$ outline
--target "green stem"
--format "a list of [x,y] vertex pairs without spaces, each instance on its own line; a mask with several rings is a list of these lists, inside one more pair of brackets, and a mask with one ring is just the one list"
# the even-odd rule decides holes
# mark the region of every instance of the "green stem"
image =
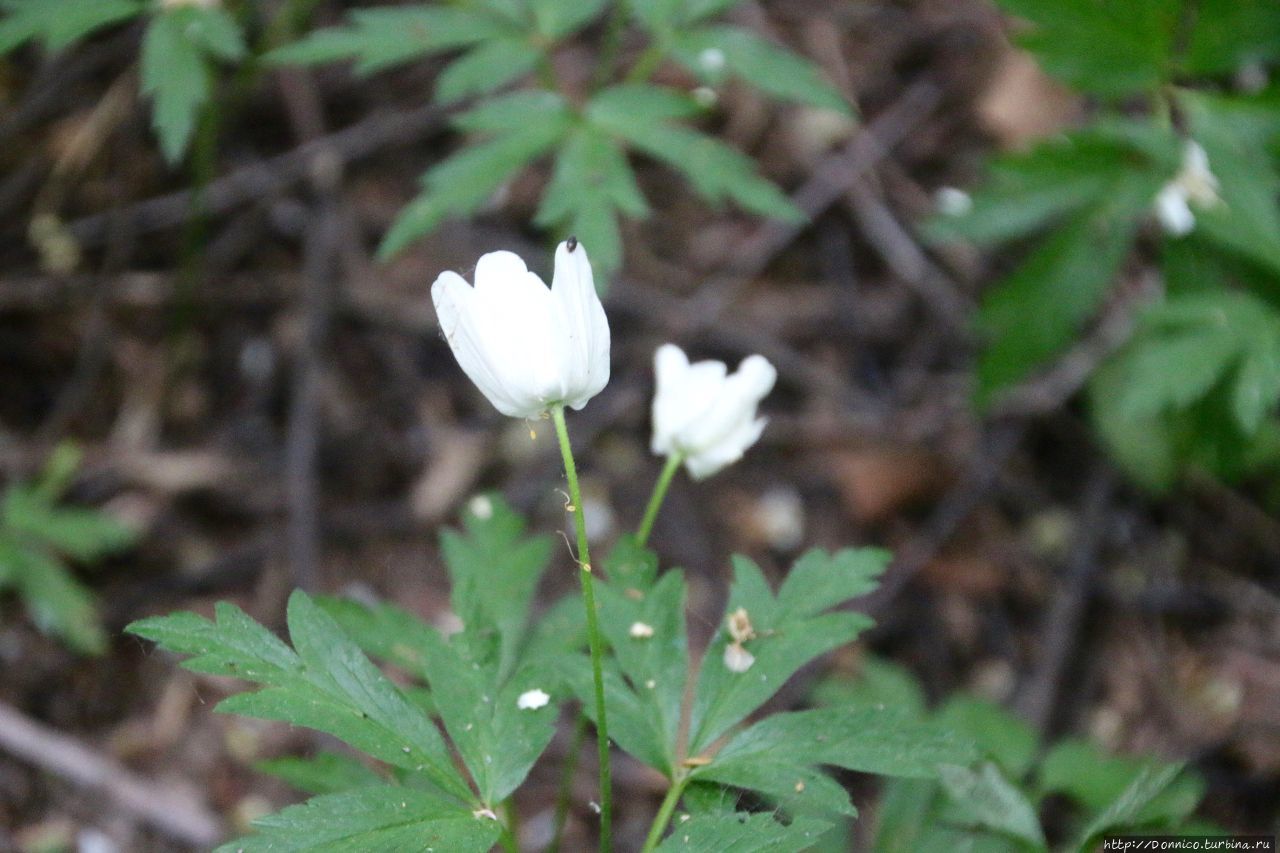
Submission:
[[672,785],[668,791],[652,824],[641,853],[651,853],[659,844],[667,826],[670,822],[683,791],[688,782],[688,773],[679,769]]
[[553,822],[553,836],[546,853],[559,853],[562,838],[571,800],[573,780],[576,774],[580,752],[586,735],[588,719],[585,709],[579,709],[569,750],[563,765]]
[[570,444],[563,405],[556,405],[551,410],[563,459],[577,535],[578,554],[593,677],[600,776],[600,850],[604,853],[611,851],[612,798],[611,791],[610,753],[604,692],[602,658],[603,654],[594,593],[594,582],[590,560],[582,500],[575,463]]
[[505,801],[503,809],[506,819],[500,840],[506,853],[520,853],[517,839],[518,833],[518,816],[513,797]]
[[647,541],[659,510],[664,501],[671,482],[684,457],[678,451],[672,453],[668,458],[662,471],[656,483],[637,532],[637,540],[640,545],[644,545]]

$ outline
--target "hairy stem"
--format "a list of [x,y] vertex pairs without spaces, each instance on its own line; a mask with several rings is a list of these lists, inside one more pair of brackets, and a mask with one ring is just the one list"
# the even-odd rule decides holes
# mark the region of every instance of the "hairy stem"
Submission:
[[665,498],[671,482],[684,457],[678,452],[673,452],[668,458],[655,486],[647,506],[642,520],[637,530],[637,539],[640,545],[644,545],[648,539],[657,515]]
[[581,579],[593,678],[600,777],[600,850],[605,853],[611,850],[611,831],[612,809],[610,757],[602,666],[602,645],[594,594],[594,581],[590,559],[581,494],[575,463],[570,444],[563,405],[556,405],[551,410],[563,459],[578,543],[579,575]]
[[687,771],[677,770],[677,774],[655,817],[645,842],[640,853],[650,853],[658,846],[667,827],[670,822],[688,780]]

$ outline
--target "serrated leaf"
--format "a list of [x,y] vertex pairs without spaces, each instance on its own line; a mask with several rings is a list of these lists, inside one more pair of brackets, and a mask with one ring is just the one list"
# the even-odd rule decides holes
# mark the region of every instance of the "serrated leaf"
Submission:
[[1015,384],[1064,348],[1099,305],[1131,245],[1139,211],[1143,211],[1158,187],[1143,176],[1135,176],[1128,184],[1115,187],[1106,211],[1080,215],[1052,235],[983,301],[979,322],[991,343],[978,364],[978,401],[985,405],[1001,390]]
[[463,131],[481,133],[517,132],[532,124],[545,123],[548,115],[558,116],[567,122],[572,116],[570,105],[562,94],[541,90],[522,90],[485,99],[474,106],[456,115],[451,121],[453,126]]
[[1091,0],[1087,2],[1072,0],[998,0],[1001,7],[1031,24],[1031,29],[1020,34],[1019,43],[1034,54],[1048,72],[1075,88],[1098,95],[1113,98],[1153,89],[1166,81],[1170,73],[1168,66],[1181,5],[1179,0]]
[[755,791],[789,814],[829,817],[855,817],[857,813],[844,786],[814,767],[782,759],[772,760],[758,758],[750,760],[729,760],[722,763],[718,761],[695,772],[695,779]]
[[796,618],[814,615],[848,600],[870,593],[879,586],[878,580],[888,566],[893,554],[887,550],[874,548],[845,548],[834,553],[815,548],[806,552],[792,566],[778,592],[778,604],[782,618]]
[[770,715],[734,736],[716,755],[711,764],[695,773],[696,778],[715,773],[717,767],[758,762],[829,765],[860,772],[912,778],[936,778],[940,765],[966,763],[976,756],[973,744],[967,739],[942,731],[940,726],[915,722],[907,715],[890,709],[870,708],[859,709],[825,708]]
[[399,853],[403,851],[436,851],[454,853],[485,853],[495,844],[502,832],[498,822],[470,811],[429,791],[387,786],[372,787],[322,796],[254,821],[257,833],[219,847],[217,853],[287,853],[298,851],[334,853],[357,850],[367,853]]
[[257,762],[254,766],[259,771],[273,776],[308,794],[314,795],[336,793],[359,787],[387,784],[383,778],[353,757],[330,752],[322,752],[310,758],[284,757]]
[[143,39],[141,58],[141,89],[153,100],[152,124],[159,138],[164,155],[171,164],[179,161],[186,150],[194,131],[199,113],[211,94],[212,76],[200,44],[188,36],[183,25],[184,16],[173,13],[162,13],[152,18]]
[[962,824],[982,827],[1019,839],[1038,851],[1048,849],[1035,809],[1022,792],[1008,781],[994,764],[986,763],[976,770],[958,766],[943,767],[940,775],[943,788],[951,799],[951,807],[946,817]]
[[241,29],[233,17],[223,8],[216,6],[205,7],[195,6],[184,6],[165,13],[173,19],[188,40],[199,47],[210,56],[227,61],[239,60],[246,55],[247,49]]
[[523,521],[499,495],[485,495],[487,516],[481,517],[469,508],[464,514],[464,532],[445,530],[441,535],[441,547],[452,585],[451,604],[472,638],[491,634],[498,642],[498,678],[504,681],[512,671],[518,658],[535,589],[550,563],[552,540],[546,535],[526,536]]
[[318,596],[315,601],[365,653],[401,667],[414,674],[425,678],[424,661],[439,641],[438,633],[411,613],[391,604],[380,603],[370,606],[347,599]]
[[0,54],[8,52],[30,40],[42,41],[47,50],[58,51],[98,30],[136,16],[145,9],[144,3],[137,0],[62,0],[58,3],[47,0],[4,0],[0,5],[4,16],[0,23]]
[[714,203],[729,199],[750,212],[791,222],[804,222],[804,214],[772,183],[756,175],[754,162],[747,156],[708,136],[667,122],[681,108],[679,99],[655,87],[617,87],[594,99],[585,112],[588,121],[597,128],[622,138],[638,149],[678,170],[687,177],[699,194]]
[[[846,114],[850,113],[849,105],[840,92],[823,78],[818,68],[807,60],[744,29],[728,26],[696,28],[679,34],[674,39],[675,58],[688,69],[709,83],[716,84],[727,74],[738,77],[766,93],[783,100],[810,105]],[[722,62],[706,63],[707,51],[715,51]]]
[[698,815],[675,824],[670,835],[656,848],[657,853],[760,853],[784,850],[799,853],[810,848],[831,824],[811,818],[798,818],[788,825],[782,824],[769,813],[738,813],[725,815]]
[[646,84],[623,84],[604,89],[592,98],[585,108],[585,115],[588,121],[600,127],[625,135],[619,128],[634,128],[638,130],[647,125],[694,117],[705,111],[692,97],[679,90]]
[[617,210],[633,216],[648,215],[648,206],[636,183],[625,153],[604,133],[588,126],[575,129],[564,141],[557,156],[551,179],[544,193],[535,221],[542,226],[560,225],[565,234],[573,234],[588,248],[593,265],[604,279],[621,266],[622,250],[617,224]]
[[356,74],[369,75],[423,57],[516,33],[500,21],[470,9],[444,6],[412,6],[355,10],[350,13],[348,26],[316,30],[301,40],[277,49],[266,56],[267,60],[279,64],[316,64],[354,58]]
[[451,102],[473,95],[486,94],[497,90],[532,71],[542,57],[542,52],[523,38],[502,38],[489,40],[473,48],[442,70],[436,81],[436,96],[442,102]]
[[706,749],[728,729],[739,722],[773,695],[799,667],[816,657],[853,639],[873,622],[868,617],[852,613],[830,613],[800,618],[783,609],[773,595],[759,568],[748,559],[737,555],[734,559],[735,578],[726,614],[745,608],[757,637],[742,644],[755,660],[744,672],[733,672],[724,662],[725,650],[730,641],[727,631],[719,630],[707,649],[701,666],[691,712],[689,753],[696,756]]
[[906,668],[877,657],[869,656],[862,659],[856,677],[830,677],[820,682],[813,692],[812,699],[815,705],[851,709],[882,707],[891,709],[915,719],[925,716],[926,706],[924,692],[917,679]]
[[569,129],[569,119],[558,113],[543,116],[516,132],[465,147],[423,175],[425,190],[402,210],[384,238],[377,255],[384,260],[394,255],[414,240],[433,230],[445,219],[470,215],[502,184],[557,143]]
[[267,685],[265,690],[231,696],[218,706],[219,711],[280,720],[324,731],[389,764],[422,773],[443,791],[466,801],[472,797],[466,784],[457,774],[447,747],[431,720],[382,674],[321,608],[300,591],[290,597],[287,620],[296,652],[233,605],[219,602],[214,623],[188,612],[142,620],[126,629],[176,652],[195,656],[182,665],[195,671],[234,676]]
[[[622,744],[623,738],[644,743],[642,759],[671,778],[674,774],[682,705],[689,665],[685,619],[685,584],[680,571],[670,571],[663,575],[654,586],[637,596],[616,588],[615,584],[597,584],[601,626],[618,666],[618,672],[635,698],[636,714],[626,716],[622,721],[625,729],[638,722],[641,731],[619,734],[611,716],[611,732]],[[615,696],[623,687],[619,683],[612,692]]]

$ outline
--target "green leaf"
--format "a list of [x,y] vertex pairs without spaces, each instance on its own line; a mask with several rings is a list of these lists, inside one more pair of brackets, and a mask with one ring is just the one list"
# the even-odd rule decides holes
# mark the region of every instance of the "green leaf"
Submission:
[[984,756],[992,760],[1014,780],[1022,779],[1030,769],[1039,749],[1039,740],[1034,730],[1020,719],[994,704],[977,698],[958,696],[948,701],[937,713],[935,718],[939,727],[973,738]]
[[705,778],[719,767],[763,760],[799,764],[830,765],[853,771],[908,778],[936,778],[939,766],[969,762],[977,756],[971,742],[941,730],[941,726],[913,722],[908,715],[888,709],[863,709],[825,708],[773,714],[738,733],[716,755],[712,763],[694,773],[696,778]]
[[[678,34],[674,41],[674,57],[692,72],[713,85],[719,83],[726,74],[738,77],[765,92],[782,100],[811,105],[847,114],[851,111],[847,102],[837,89],[824,79],[816,66],[786,49],[771,43],[744,29],[728,26],[697,28]],[[707,63],[708,51],[714,52],[717,60],[723,57],[723,62]]]
[[848,600],[868,594],[879,586],[878,580],[892,559],[891,551],[875,548],[844,548],[834,554],[817,548],[808,551],[795,562],[778,591],[778,604],[782,618],[800,618],[814,615]]
[[579,127],[567,137],[558,153],[552,177],[545,191],[535,221],[542,226],[559,226],[562,233],[575,235],[586,248],[601,281],[622,266],[622,248],[617,223],[618,211],[640,218],[650,212],[624,152],[605,134],[591,127]]
[[780,823],[770,814],[737,813],[721,815],[697,815],[675,824],[671,833],[656,849],[660,853],[761,853],[784,850],[799,853],[810,848],[831,824],[808,818],[798,818],[788,825]]
[[745,672],[734,672],[724,663],[724,652],[731,641],[726,630],[719,631],[710,644],[702,662],[691,712],[689,753],[696,756],[706,749],[728,729],[742,720],[774,694],[799,667],[816,657],[854,639],[860,632],[872,624],[870,619],[860,614],[842,612],[802,616],[793,611],[794,598],[784,605],[774,598],[758,567],[745,557],[737,556],[734,560],[735,577],[726,614],[745,609],[757,637],[742,644],[755,660]]
[[1280,59],[1280,8],[1270,0],[1198,0],[1195,12],[1195,25],[1185,52],[1184,65],[1189,76],[1230,75],[1249,63]]
[[464,514],[464,532],[448,530],[441,533],[441,547],[452,585],[452,606],[472,637],[490,635],[498,641],[498,677],[504,680],[514,668],[520,652],[534,592],[549,563],[553,541],[548,535],[526,536],[523,521],[500,496],[492,493],[472,502]]
[[425,658],[424,665],[435,703],[448,732],[475,781],[483,802],[492,806],[500,803],[521,783],[554,734],[558,705],[553,701],[538,709],[520,709],[517,699],[528,690],[539,689],[555,698],[560,680],[550,678],[547,668],[535,665],[518,671],[506,684],[499,683],[496,662],[486,664],[467,658],[456,634],[453,643],[446,644],[441,639]]
[[133,531],[102,511],[83,508],[55,507],[45,502],[37,492],[14,487],[6,494],[0,514],[6,527],[16,536],[37,543],[82,562],[90,562],[129,547],[135,539]]
[[409,612],[390,604],[380,603],[370,606],[347,599],[318,596],[315,601],[365,653],[403,668],[409,672],[425,679],[424,661],[439,642],[439,633]]
[[146,8],[140,0],[61,0],[55,3],[48,0],[2,0],[0,10],[4,16],[0,23],[0,54],[8,52],[30,40],[41,40],[48,51],[58,51],[98,30],[136,16]]
[[[638,722],[639,731],[618,733],[611,717],[611,733],[622,743],[624,739],[644,744],[640,758],[670,777],[674,776],[681,712],[689,666],[685,616],[685,585],[681,572],[671,571],[664,574],[653,587],[637,595],[618,590],[615,583],[597,585],[602,629],[612,650],[618,669],[634,699],[628,702],[638,712],[624,718],[623,726],[630,730],[632,721]],[[584,704],[590,704],[583,695]]]
[[199,47],[210,56],[226,61],[235,61],[243,58],[248,52],[240,27],[232,16],[223,8],[215,6],[208,7],[188,6],[164,13],[177,23],[186,38]]
[[493,92],[532,71],[542,57],[541,51],[522,37],[488,39],[448,65],[439,75],[436,86],[436,97],[443,102],[457,101],[468,96]]
[[1161,183],[1173,177],[1179,168],[1181,155],[1179,141],[1170,133],[1137,123],[1110,120],[1085,130],[1046,140],[1027,152],[1003,156],[992,163],[987,181],[973,193],[971,210],[959,215],[938,214],[924,226],[924,234],[931,241],[966,240],[981,244],[993,244],[1023,237],[1089,208],[1100,208],[1113,196],[1116,185],[1126,182],[1131,173],[1138,171],[1151,174],[1150,196],[1139,201],[1138,210],[1149,205]]
[[299,41],[272,51],[265,59],[276,64],[317,64],[354,58],[356,74],[368,75],[427,56],[519,33],[503,22],[475,10],[445,6],[411,6],[354,10],[350,13],[348,26],[317,30]]
[[279,778],[296,788],[308,794],[323,794],[336,793],[354,788],[376,785],[385,785],[385,779],[354,758],[330,752],[322,752],[311,758],[285,757],[257,762],[254,767],[260,771]]
[[589,24],[599,16],[607,4],[607,0],[582,0],[570,3],[562,0],[529,0],[529,6],[532,12],[538,34],[552,40],[564,38],[576,32]]
[[[989,403],[999,391],[1021,380],[1065,347],[1097,308],[1129,250],[1137,222],[1132,209],[1115,211],[1114,215],[1082,215],[1055,233],[985,299],[978,320],[990,343],[978,365],[978,399],[981,404]],[[1155,193],[1151,186],[1143,207]]]
[[815,689],[812,698],[815,705],[851,709],[884,707],[898,712],[919,720],[925,715],[926,703],[923,690],[915,676],[906,669],[881,658],[868,656],[862,659],[857,676],[852,678],[834,676],[823,680]]
[[363,853],[391,853],[429,850],[485,853],[495,844],[502,832],[497,820],[475,814],[454,802],[429,791],[387,786],[371,787],[318,797],[253,822],[258,834],[239,839],[219,847],[217,853],[286,853],[290,851],[309,851],[331,853],[359,850]]
[[78,651],[88,654],[100,654],[106,649],[107,639],[99,623],[97,612],[91,592],[81,584],[51,555],[37,548],[31,548],[0,540],[0,563],[6,563],[8,568],[0,569],[0,575],[8,575],[8,581],[16,587],[37,627],[44,632],[61,638]]
[[750,212],[791,222],[804,222],[804,214],[772,183],[756,175],[754,162],[747,156],[704,134],[668,123],[685,108],[681,99],[654,87],[617,87],[601,94],[587,106],[587,121],[599,129],[623,139],[640,150],[678,170],[688,178],[698,193],[714,204],[729,199]]
[[1116,799],[1083,830],[1076,845],[1077,849],[1085,850],[1097,838],[1110,830],[1122,828],[1136,828],[1142,824],[1144,810],[1173,784],[1182,772],[1183,764],[1165,764],[1144,769],[1120,794]]
[[1166,82],[1171,72],[1168,66],[1181,5],[1179,0],[998,0],[1000,6],[1010,13],[1026,20],[1032,27],[1018,38],[1022,46],[1034,53],[1048,72],[1075,88],[1108,98],[1117,98],[1134,93],[1151,90]]
[[943,767],[940,773],[942,784],[951,800],[950,818],[963,824],[987,828],[1025,842],[1034,849],[1047,850],[1047,844],[1035,809],[1022,792],[1008,781],[994,764],[986,763],[976,770],[958,766]]
[[211,74],[199,45],[184,34],[179,16],[172,14],[159,14],[152,18],[143,40],[141,59],[141,86],[144,93],[153,99],[152,125],[159,137],[163,154],[171,164],[178,162],[186,151],[194,131],[199,112],[210,96],[212,83]]
[[384,260],[394,255],[414,240],[433,230],[446,218],[469,216],[502,184],[543,153],[557,144],[570,128],[570,117],[559,113],[549,113],[533,121],[517,132],[509,133],[487,141],[467,146],[431,169],[422,177],[426,190],[402,210],[378,249],[378,256]]
[[[1092,743],[1078,739],[1069,739],[1056,744],[1044,758],[1039,771],[1039,788],[1041,792],[1065,794],[1093,812],[1101,812],[1122,796],[1127,788],[1152,767],[1151,762],[1136,758],[1108,755]],[[1176,826],[1190,816],[1204,796],[1204,782],[1194,774],[1184,773],[1148,802],[1137,814],[1135,821],[1140,824],[1166,823]]]
[[170,651],[194,655],[182,665],[194,671],[233,676],[268,685],[263,691],[231,696],[218,705],[220,711],[278,720],[324,731],[385,762],[424,775],[442,790],[464,801],[472,799],[468,786],[458,775],[446,746],[434,724],[360,652],[357,646],[343,634],[338,624],[300,590],[290,597],[287,620],[296,652],[231,604],[217,604],[215,623],[188,612],[142,620],[129,626],[127,631],[154,641]]

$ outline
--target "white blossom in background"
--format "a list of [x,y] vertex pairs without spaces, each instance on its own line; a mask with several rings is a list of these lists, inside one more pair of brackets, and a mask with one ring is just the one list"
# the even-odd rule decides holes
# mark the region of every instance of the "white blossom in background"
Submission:
[[1154,205],[1155,215],[1167,233],[1180,237],[1188,234],[1195,228],[1195,214],[1191,207],[1207,208],[1219,203],[1219,180],[1210,170],[1207,154],[1201,145],[1189,139],[1184,146],[1181,169],[1174,179],[1167,183],[1157,195]]
[[520,710],[535,710],[546,706],[550,700],[550,696],[545,691],[536,688],[525,692],[520,695],[517,700],[517,708]]
[[713,73],[720,71],[726,66],[726,55],[722,49],[714,47],[708,47],[700,52],[697,60],[702,69],[708,72]]
[[610,330],[596,289],[585,249],[572,238],[557,247],[553,280],[550,289],[516,254],[502,250],[481,256],[476,268],[474,288],[455,272],[443,272],[432,285],[432,297],[442,331],[463,371],[502,415],[531,419],[560,404],[579,410],[609,382]]
[[756,416],[759,403],[772,389],[776,380],[776,370],[763,356],[753,355],[745,359],[735,373],[729,374],[723,362],[709,360],[691,364],[681,349],[671,343],[659,348],[655,355],[656,391],[652,409],[653,423],[652,451],[660,455],[682,454],[689,475],[698,480],[708,477],[741,458],[746,449],[759,439],[767,420]]

